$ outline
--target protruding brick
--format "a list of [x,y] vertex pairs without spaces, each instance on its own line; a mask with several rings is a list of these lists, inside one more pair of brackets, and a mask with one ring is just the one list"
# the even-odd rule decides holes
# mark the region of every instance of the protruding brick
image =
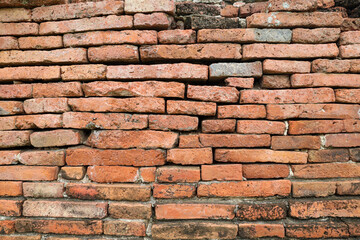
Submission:
[[238,102],[239,96],[239,92],[233,87],[208,86],[199,86],[189,85],[187,91],[187,97],[191,99],[201,100],[204,101],[225,102],[229,102],[231,103]]
[[122,221],[118,220],[120,221],[104,221],[104,234],[107,235],[130,236],[146,236],[146,227],[145,222],[141,221]]
[[325,197],[333,195],[335,195],[337,186],[335,182],[293,182],[292,185],[292,196],[295,197]]
[[21,209],[22,201],[14,200],[0,200],[0,216],[21,216]]
[[18,147],[29,146],[30,144],[30,134],[33,132],[29,131],[0,131],[0,149],[3,148],[9,148]]
[[66,166],[61,168],[60,173],[61,177],[68,180],[82,180],[85,175],[85,168],[83,167],[68,167]]
[[171,28],[171,26],[174,22],[174,18],[164,13],[156,13],[146,14],[138,13],[134,15],[134,28],[139,29],[151,29],[162,30]]
[[330,74],[318,73],[315,73],[311,74],[295,74],[291,76],[291,83],[292,87],[324,87],[322,86],[331,87],[360,87],[360,79],[359,81],[360,74]]
[[263,63],[263,69],[264,73],[271,74],[284,74],[305,73],[309,73],[311,70],[311,64],[310,62],[300,61],[277,60],[272,60],[266,59]]
[[33,89],[32,93],[34,98],[40,98],[44,97],[46,98],[67,97],[79,97],[83,96],[83,93],[81,87],[81,83],[79,82],[64,82],[66,83],[60,82],[62,83],[54,83],[38,84],[34,84],[32,85]]
[[340,43],[341,45],[354,44],[360,44],[360,31],[347,31],[349,32],[345,32],[341,33],[340,38]]
[[349,230],[348,226],[344,223],[321,222],[310,222],[312,223],[288,224],[286,226],[286,236],[292,238],[301,238],[305,239],[322,238],[340,238],[349,237]]
[[17,38],[13,37],[0,37],[0,49],[2,50],[6,50],[19,49],[19,46]]
[[167,113],[170,114],[180,114],[191,115],[210,116],[214,116],[216,113],[216,103],[210,102],[206,102],[186,101],[180,101],[168,100],[167,103]]
[[[1,181],[0,184],[0,196],[3,197],[12,197],[21,196],[23,192],[22,187],[22,182],[10,181]],[[0,225],[1,226],[1,222]],[[1,230],[1,227],[0,228]]]
[[60,146],[77,145],[82,143],[84,137],[82,133],[82,132],[74,130],[65,130],[59,129],[57,130],[40,132],[36,132],[30,135],[31,144],[36,147],[49,147]]
[[351,45],[347,45],[341,46],[339,47],[340,53],[340,57],[343,58],[359,58],[360,56],[360,44],[355,44]]
[[195,43],[196,41],[196,32],[193,30],[184,30],[177,29],[173,30],[166,30],[158,32],[158,34],[159,42],[163,44],[188,44]]
[[65,165],[65,152],[62,150],[46,150],[40,151],[37,150],[33,151],[25,151],[21,152],[18,158],[19,162],[25,165],[40,165],[47,166],[45,165],[53,166],[53,165],[57,166],[61,166]]
[[61,76],[64,81],[68,81],[79,80],[83,81],[94,80],[101,80],[106,78],[106,66],[104,65],[74,65],[70,66],[61,66]]
[[264,106],[260,105],[227,105],[225,106],[218,106],[218,118],[249,118],[253,119],[260,118],[265,118],[266,116],[266,111]]
[[24,196],[26,197],[39,198],[63,198],[64,187],[64,183],[36,183],[24,182],[23,185]]
[[36,23],[0,23],[0,36],[12,35],[16,36],[29,35],[37,35],[39,32],[39,25]]
[[208,147],[225,147],[234,148],[249,147],[247,148],[256,147],[262,147],[269,146],[270,144],[270,135],[250,135],[230,134],[200,134],[200,141],[203,146]]
[[126,14],[141,13],[163,12],[165,12],[170,14],[174,14],[175,12],[175,4],[173,1],[165,0],[160,0],[155,2],[151,0],[126,0],[125,3],[125,10]]
[[179,184],[154,184],[153,189],[153,197],[155,198],[170,199],[177,199],[190,198],[195,196],[196,194],[196,187],[191,185]]
[[[60,79],[60,69],[58,66],[54,66],[44,67],[34,66],[36,67],[17,67],[11,68],[7,67],[0,69],[0,82],[5,81],[19,81],[30,82],[34,80],[47,81],[56,80]],[[26,86],[30,88],[30,85],[23,85],[24,88]]]
[[242,175],[242,165],[240,164],[227,164],[225,165],[202,165],[201,168],[201,179],[205,181],[214,181],[212,180],[221,181],[241,181],[243,180]]
[[337,89],[335,90],[336,100],[337,102],[348,103],[360,103],[360,89]]
[[230,77],[225,79],[225,83],[229,86],[241,88],[253,88],[254,84],[254,78],[242,78]]
[[200,168],[198,167],[188,167],[168,166],[164,166],[166,167],[157,168],[156,173],[156,178],[158,182],[196,182],[200,181]]
[[289,88],[291,87],[290,76],[288,75],[264,75],[261,80],[261,88],[275,89],[282,88]]
[[15,120],[15,125],[17,129],[27,129],[38,128],[42,129],[47,128],[61,128],[62,126],[62,119],[61,115],[49,114],[45,114],[43,115],[29,115],[17,116]]
[[330,162],[347,162],[349,159],[349,153],[348,149],[322,149],[324,150],[320,150],[316,151],[314,150],[309,151],[309,162],[315,163]]
[[227,132],[235,132],[236,119],[225,119],[223,120],[203,120],[202,123],[202,132],[207,133]]
[[312,29],[298,28],[293,30],[292,41],[292,42],[297,43],[313,44],[326,43],[337,42],[340,36],[340,32],[341,32],[340,28],[320,28]]
[[313,11],[317,9],[317,0],[310,0],[306,1],[298,0],[289,0],[285,2],[281,0],[270,0],[268,6],[269,13],[270,12],[276,12],[280,11],[293,12],[293,11],[298,12],[308,12]]
[[284,238],[285,236],[285,229],[283,225],[284,224],[256,224],[246,223],[242,223],[238,225],[239,227],[239,233],[238,235],[243,238],[252,239],[254,239],[266,237],[273,237]]
[[212,152],[211,148],[201,148],[199,149],[171,149],[167,151],[167,161],[170,162],[177,164],[186,165],[194,165],[211,164],[213,160],[212,157]]
[[49,167],[27,166],[0,166],[0,180],[9,180],[30,181],[52,181],[57,179],[58,169],[58,167]]
[[322,164],[318,164],[300,165],[293,165],[292,170],[294,174],[294,177],[299,178],[354,178],[360,176],[360,164],[352,163],[326,163]]
[[152,214],[152,211],[151,204],[133,203],[110,203],[109,208],[109,214],[112,218],[129,219],[150,219]]
[[197,130],[198,126],[198,118],[196,117],[177,115],[150,115],[149,118],[149,128],[155,130],[167,130],[188,131],[192,131]]
[[247,164],[243,165],[243,176],[247,179],[257,179],[286,178],[289,176],[290,172],[289,166],[284,164]]
[[22,22],[31,21],[31,10],[23,8],[3,8],[1,9],[0,10],[0,22]]
[[257,61],[258,62],[244,63],[215,63],[210,65],[210,78],[213,79],[219,79],[229,77],[258,77],[262,76],[262,66],[261,62]]
[[360,134],[356,134],[329,134],[325,136],[325,147],[356,147],[360,146]]
[[241,220],[253,221],[258,220],[278,220],[286,218],[287,214],[287,205],[284,203],[267,203],[259,202],[261,203],[254,202],[252,203],[241,203],[238,205],[238,209],[236,213],[237,218]]
[[138,176],[138,168],[133,167],[115,166],[90,166],[87,170],[87,174],[90,180],[96,182],[104,183],[123,182],[134,182],[137,180]]
[[19,43],[20,49],[45,49],[62,48],[63,46],[62,37],[60,36],[48,36],[44,37],[22,37],[18,39]]
[[281,122],[271,121],[251,120],[241,120],[237,121],[237,130],[235,130],[239,133],[250,134],[277,134],[281,135],[284,134],[286,128],[285,123]]
[[139,62],[139,54],[138,49],[136,46],[128,45],[108,45],[110,46],[93,47],[89,48],[88,51],[88,57],[90,62],[96,62],[94,63],[103,62],[114,62],[119,63],[117,62],[126,63],[134,63]]

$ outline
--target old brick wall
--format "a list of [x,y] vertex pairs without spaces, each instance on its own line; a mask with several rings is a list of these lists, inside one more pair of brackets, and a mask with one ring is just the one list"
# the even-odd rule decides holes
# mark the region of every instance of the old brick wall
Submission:
[[0,240],[171,239],[324,239],[360,239],[360,18],[347,18],[346,11],[338,7],[333,0],[271,0],[267,2],[241,2],[214,0],[199,0],[191,2],[164,0],[87,1],[77,0],[0,0]]

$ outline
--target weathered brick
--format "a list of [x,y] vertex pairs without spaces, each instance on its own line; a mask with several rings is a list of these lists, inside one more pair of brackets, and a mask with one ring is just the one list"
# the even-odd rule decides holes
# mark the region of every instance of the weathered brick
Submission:
[[61,66],[61,76],[64,81],[68,81],[79,80],[83,81],[94,80],[101,80],[106,78],[106,65],[102,65],[98,64],[100,65],[79,65],[65,66]]
[[299,165],[293,165],[292,170],[294,174],[294,177],[299,178],[346,178],[359,177],[360,173],[360,164],[352,163],[325,163],[321,164]]
[[110,46],[93,47],[89,48],[88,51],[88,57],[90,62],[113,62],[134,63],[139,62],[139,56],[138,49],[136,46],[128,45],[108,45]]
[[29,0],[27,3],[19,1],[20,0],[5,0],[7,1],[2,1],[0,6],[3,7],[33,7],[45,5],[64,4],[65,4],[65,1],[63,0]]
[[360,160],[360,148],[351,148],[353,149],[349,149],[350,155],[350,159],[354,161],[359,162]]
[[274,12],[283,11],[290,12],[295,11],[295,12],[299,11],[300,12],[305,11],[303,12],[313,11],[317,9],[317,0],[310,0],[306,1],[298,0],[289,0],[285,2],[281,0],[270,0],[268,6],[269,13],[270,12]]
[[36,98],[38,99],[33,99],[25,100],[24,103],[24,109],[27,114],[40,113],[47,113],[45,112],[54,113],[60,113],[68,111],[69,109],[66,98]]
[[176,4],[176,15],[184,16],[185,15],[195,15],[193,14],[199,15],[216,16],[220,15],[220,7],[216,5],[206,4],[205,4],[200,1],[199,3],[197,2],[180,2]]
[[2,50],[6,50],[19,49],[19,46],[17,38],[13,37],[0,37],[0,49]]
[[292,13],[282,12],[276,13],[256,13],[251,16],[247,18],[247,27],[250,28],[258,27],[260,28],[269,27],[273,28],[306,27],[310,28],[319,27],[340,27],[343,21],[342,17],[339,13],[333,12],[320,12],[298,13]]
[[235,132],[236,119],[225,119],[223,120],[203,120],[201,124],[202,126],[201,125],[202,132],[207,133],[227,132]]
[[17,164],[18,162],[18,157],[20,154],[20,150],[2,150],[4,151],[0,151],[0,164],[2,165],[6,165]]
[[273,202],[265,203],[261,203],[254,202],[252,203],[241,203],[238,205],[238,209],[235,216],[241,220],[253,221],[258,220],[277,220],[286,218],[287,214],[287,205],[284,203],[271,203]]
[[213,160],[211,148],[200,148],[198,149],[171,149],[167,151],[167,161],[170,162],[177,164],[186,165],[194,165],[211,164]]
[[107,203],[91,202],[86,202],[64,201],[56,201],[34,200],[26,200],[23,205],[23,215],[26,216],[53,217],[76,218],[96,218],[100,219],[106,217],[107,213]]
[[148,124],[148,115],[135,115],[120,113],[98,113],[76,112],[68,112],[63,114],[63,128],[88,129],[142,129],[147,128]]
[[191,16],[187,17],[187,23],[186,27],[190,29],[198,30],[205,29],[227,29],[240,28],[238,27],[244,28],[246,24],[245,23],[244,19],[236,18],[229,18],[217,16],[206,16],[202,15],[204,16]]
[[126,221],[122,221],[118,220],[120,221],[104,221],[104,234],[107,235],[129,236],[146,236],[146,227],[145,222],[141,221],[130,221],[132,222]]
[[66,187],[66,194],[73,198],[94,200],[95,199],[102,199],[120,201],[146,201],[150,200],[151,192],[151,187],[148,185],[124,184],[85,184],[69,183]]
[[16,147],[29,146],[30,144],[30,134],[33,132],[29,131],[0,131],[0,149],[3,148],[11,148]]
[[347,45],[341,46],[339,47],[340,53],[340,57],[343,58],[359,58],[360,56],[360,44],[356,44],[352,45]]
[[360,31],[351,31],[347,32],[342,32],[340,36],[340,43],[341,45],[354,44],[360,44]]
[[85,175],[85,168],[83,167],[62,167],[60,171],[60,174],[62,178],[69,180],[82,180]]
[[330,8],[335,6],[335,1],[333,0],[318,0],[317,2],[318,8]]
[[228,77],[258,77],[262,76],[262,66],[261,62],[257,61],[258,62],[244,63],[215,63],[210,65],[210,78],[213,79],[220,79]]
[[160,0],[155,2],[151,0],[126,0],[125,3],[125,14],[142,13],[163,12],[169,13],[170,14],[174,14],[175,12],[175,4],[173,1],[165,0]]
[[218,106],[218,118],[264,118],[266,117],[266,113],[265,106],[259,105],[228,105],[224,106]]
[[174,22],[174,18],[164,13],[156,13],[146,14],[138,13],[134,15],[134,28],[139,29],[153,29],[160,30],[169,29],[173,23]]
[[134,182],[137,180],[138,176],[138,168],[133,167],[115,166],[90,166],[87,170],[87,174],[90,180],[94,182],[106,183],[121,182]]
[[[64,234],[84,235],[101,234],[102,232],[102,222],[98,220],[52,220],[30,219],[17,219],[15,225],[17,232],[24,233],[31,233],[35,232],[38,233],[42,233],[49,234],[47,233]],[[72,239],[67,240],[77,240],[77,238]],[[61,239],[66,240],[66,237]],[[51,239],[54,240],[61,240],[59,239]],[[50,240],[49,237],[46,239]]]
[[360,89],[337,89],[335,90],[336,100],[337,102],[348,103],[360,103]]
[[311,29],[297,28],[293,30],[292,41],[294,43],[316,44],[322,43],[326,43],[337,42],[340,36],[340,28],[321,28]]
[[73,111],[79,111],[102,112],[126,112],[149,113],[165,113],[165,100],[161,98],[139,97],[133,98],[73,98],[68,100],[68,102]]
[[[48,64],[53,63],[51,64],[68,63],[86,63],[87,61],[86,53],[86,49],[82,48],[67,48],[63,49],[59,49],[46,51],[38,50],[20,51],[16,50],[8,51],[4,51],[0,52],[0,65],[27,65]],[[54,67],[49,68],[54,70]]]
[[254,84],[254,78],[242,78],[230,77],[225,79],[225,83],[229,86],[241,88],[253,88]]
[[214,180],[221,181],[232,181],[236,180],[237,181],[241,181],[243,180],[242,175],[242,165],[240,164],[227,164],[225,165],[201,165],[201,179],[205,181],[210,181]]
[[60,129],[56,130],[40,132],[36,132],[30,135],[31,144],[36,147],[49,147],[60,146],[77,145],[82,143],[84,137],[82,133],[82,132],[74,130],[65,130]]
[[[5,81],[19,81],[30,82],[34,80],[47,81],[56,80],[60,79],[60,69],[58,66],[54,66],[44,67],[34,66],[36,67],[17,67],[11,68],[7,67],[0,69],[0,82]],[[21,85],[24,87],[31,88],[31,86],[29,85]],[[24,97],[29,95],[26,95],[23,93]],[[28,91],[24,91],[26,92],[30,91],[29,89]],[[18,86],[22,86],[20,85],[15,85]]]
[[360,121],[347,119],[349,120],[319,120],[297,121],[289,121],[289,134],[293,134],[297,135],[304,134],[329,133],[352,132],[360,132]]
[[332,162],[347,162],[349,159],[349,151],[346,149],[325,149],[321,150],[310,150],[309,153],[309,159],[308,157],[309,162],[315,163]]
[[224,17],[230,17],[228,18],[234,17],[238,17],[239,12],[239,8],[231,5],[226,5],[225,7],[221,9],[220,15]]
[[239,92],[236,88],[232,87],[209,86],[201,86],[189,85],[187,91],[187,97],[191,99],[194,99],[204,101],[225,102],[229,102],[231,103],[238,102],[239,96]]
[[286,178],[289,176],[290,170],[288,165],[282,164],[244,164],[242,168],[243,168],[243,176],[247,179],[262,179],[281,178]]
[[360,20],[357,18],[345,18],[344,17],[343,22],[341,26],[341,30],[344,31],[355,31],[360,30]]
[[262,147],[269,146],[270,144],[270,135],[251,135],[229,134],[200,134],[200,142],[206,147],[227,147],[231,148],[250,147],[248,148],[255,147]]
[[210,116],[214,116],[216,113],[216,103],[210,102],[205,102],[185,101],[180,101],[168,100],[167,103],[167,113],[170,114],[180,114],[193,115]]
[[[10,197],[21,196],[22,194],[22,182],[12,181],[1,181],[0,184],[0,196],[5,197]],[[1,226],[1,222],[0,225]],[[1,233],[1,230],[0,231]],[[0,228],[1,229],[1,227]]]
[[151,229],[153,237],[159,239],[213,239],[235,239],[237,235],[237,225],[231,223],[213,222],[177,222],[172,222],[170,223],[159,223],[153,224]]
[[67,97],[79,97],[83,96],[83,93],[81,87],[81,83],[79,82],[67,82],[63,83],[55,83],[37,84],[33,84],[32,86],[33,88],[32,93],[34,98],[42,98],[42,97],[46,98]]
[[301,238],[305,239],[322,238],[340,238],[349,237],[349,229],[347,225],[343,223],[321,222],[313,222],[309,223],[298,223],[286,224],[286,236],[292,238]]
[[64,187],[64,183],[38,183],[24,182],[23,185],[24,196],[26,197],[41,198],[63,198]]
[[123,31],[98,31],[81,33],[71,34],[65,34],[63,39],[64,41],[64,45],[69,47],[82,46],[89,46],[109,44],[132,44],[136,45],[149,44],[157,44],[157,31],[125,30]]
[[182,80],[208,80],[208,66],[204,65],[193,64],[185,63],[179,63],[177,64],[168,64],[146,65],[138,65],[116,66],[108,66],[107,71],[107,78],[111,80],[112,79],[141,79],[143,80],[148,79],[167,80],[165,79]]
[[237,121],[237,127],[236,131],[239,133],[250,134],[277,134],[282,135],[285,131],[286,128],[285,123],[281,122],[270,121],[252,120],[241,120]]
[[284,224],[262,224],[256,223],[258,224],[248,223],[242,223],[238,225],[239,227],[239,236],[245,238],[250,239],[254,239],[266,237],[273,237],[284,238],[285,236],[285,229],[283,225]]
[[189,60],[220,60],[241,59],[241,46],[237,44],[230,44],[210,43],[208,44],[200,44],[178,45],[158,45],[144,46],[140,47],[140,52],[141,58],[144,62],[149,61],[176,60],[180,60],[184,61]]
[[339,195],[360,195],[360,182],[355,180],[353,181],[345,181],[337,182],[336,185],[336,193]]
[[45,37],[22,37],[18,39],[20,49],[45,49],[62,48],[63,46],[62,37],[60,36],[47,36]]
[[144,168],[140,168],[140,177],[142,182],[155,182],[156,178],[156,167],[142,167]]
[[93,147],[102,148],[165,148],[169,149],[174,147],[177,141],[178,137],[178,133],[168,132],[163,132],[150,130],[136,131],[109,130],[109,131],[103,130],[105,131],[93,131],[87,140],[87,144]]
[[39,30],[39,34],[43,35],[56,34],[60,34],[69,33],[90,31],[101,30],[105,30],[110,29],[108,30],[119,29],[131,29],[133,26],[133,16],[123,16],[109,15],[111,16],[100,17],[86,18],[74,20],[61,21],[49,22],[44,22],[40,24]]
[[31,21],[31,10],[22,8],[3,8],[1,9],[0,10],[0,22],[22,22]]
[[0,130],[11,130],[16,129],[15,122],[16,117],[14,116],[11,116],[7,117],[0,117]]
[[288,180],[274,180],[270,181],[254,181],[232,182],[225,182],[206,184],[199,184],[197,193],[199,197],[259,197],[282,196],[289,196],[291,189],[291,182]]
[[88,148],[76,148],[72,149],[67,149],[66,156],[66,161],[67,165],[106,165],[111,166],[115,165],[136,166],[148,166],[165,165],[165,155],[164,151],[158,150],[145,150],[141,149],[119,150],[100,150]]
[[22,201],[14,200],[0,200],[0,216],[21,216],[21,209]]
[[32,10],[32,20],[38,22],[46,21],[59,20],[78,18],[86,18],[96,16],[106,15],[113,14],[122,14],[124,9],[124,3],[121,1],[105,1],[103,2],[93,2],[75,3],[63,5],[48,6],[44,6],[36,8]]
[[200,138],[198,134],[193,134],[195,135],[180,135],[179,138],[179,148],[200,148],[204,146],[200,143]]
[[2,240],[41,240],[42,236],[40,235],[13,235],[11,236],[1,236],[2,238]]
[[198,118],[196,117],[177,115],[150,115],[149,118],[149,128],[155,130],[167,130],[188,131],[192,131],[197,130],[198,126]]
[[[8,234],[15,233],[15,221],[13,220],[1,220],[0,223],[0,232],[4,234]],[[7,237],[5,236],[4,236],[5,238]]]
[[325,136],[325,147],[356,147],[360,146],[360,134],[329,134]]
[[158,32],[158,35],[159,43],[166,44],[188,44],[195,43],[196,41],[196,31],[192,30],[184,30],[177,29],[173,30],[166,30]]
[[18,160],[21,164],[28,165],[40,165],[47,166],[45,165],[54,166],[61,166],[65,165],[65,152],[62,150],[48,150],[40,151],[34,150],[36,151],[24,151],[19,154]]
[[335,182],[292,182],[292,196],[295,197],[324,197],[328,196],[335,195],[337,187]]
[[261,88],[275,89],[282,88],[289,88],[291,87],[290,76],[288,75],[264,75],[261,80]]
[[267,74],[284,74],[305,73],[309,73],[311,70],[311,64],[310,62],[300,61],[277,60],[273,60],[267,59],[263,61],[263,72]]
[[306,135],[308,136],[272,136],[272,139],[271,148],[276,150],[281,149],[320,149],[321,145],[321,141],[319,136],[312,136]]
[[360,87],[360,82],[359,77],[360,75],[356,74],[332,74],[318,73],[314,73],[312,74],[295,74],[291,76],[291,83],[292,87],[324,87],[322,86],[331,87]]
[[266,12],[268,6],[268,2],[252,2],[248,3],[242,4],[240,2],[239,7],[240,12],[239,13],[240,17],[246,17],[256,13]]
[[0,166],[0,180],[9,180],[30,181],[52,181],[57,179],[58,167],[49,167],[29,166]]
[[335,101],[335,95],[333,89],[329,88],[317,88],[313,89],[308,87],[307,89],[285,90],[244,90],[241,92],[240,103],[276,104],[283,103],[316,103],[331,102]]
[[110,216],[113,218],[128,219],[150,219],[152,214],[152,209],[151,204],[133,203],[111,203],[110,202],[108,211]]
[[43,115],[29,115],[17,116],[15,119],[15,125],[17,129],[29,129],[38,128],[42,129],[47,128],[61,128],[62,126],[62,116],[60,115],[49,114],[45,114]]
[[155,209],[155,213],[156,219],[162,220],[167,219],[233,219],[234,215],[235,205],[215,204],[187,204],[181,203],[179,204],[160,204],[156,205]]
[[39,25],[36,23],[0,23],[0,36],[12,35],[16,36],[29,35],[37,35],[39,32]]
[[198,167],[188,167],[168,166],[164,166],[166,167],[157,168],[156,173],[156,178],[158,182],[196,182],[200,181],[200,168]]
[[276,151],[265,149],[216,149],[215,154],[215,161],[222,162],[235,162],[244,163],[259,162],[264,163],[268,162],[281,163],[290,163],[303,164],[307,162],[308,154],[303,152],[278,151]]
[[195,196],[196,194],[196,187],[191,185],[179,184],[154,184],[153,187],[153,197],[155,198],[168,199],[177,199],[190,198]]
[[333,104],[290,104],[288,105],[267,105],[267,118],[272,120],[294,118],[305,118],[309,119],[326,118],[342,119],[357,118],[359,117],[358,112],[360,109],[358,105]]
[[333,60],[327,59],[317,59],[312,62],[312,72],[337,73],[350,72],[352,72],[351,67],[351,66],[354,62],[354,66],[356,60],[341,60],[337,59]]

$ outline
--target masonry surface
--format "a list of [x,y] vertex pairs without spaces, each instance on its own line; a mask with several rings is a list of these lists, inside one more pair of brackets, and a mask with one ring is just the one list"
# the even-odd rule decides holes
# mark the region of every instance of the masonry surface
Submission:
[[0,240],[178,239],[360,239],[360,18],[347,18],[356,15],[355,5],[349,10],[336,6],[334,0],[272,0],[265,2],[206,0],[191,2],[163,0],[137,0],[88,2],[81,0],[1,0],[0,5]]

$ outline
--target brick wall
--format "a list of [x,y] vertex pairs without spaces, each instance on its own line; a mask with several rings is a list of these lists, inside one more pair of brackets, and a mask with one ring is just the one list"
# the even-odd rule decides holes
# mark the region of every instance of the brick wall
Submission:
[[197,3],[165,0],[85,1],[53,0],[2,0],[0,8],[0,240],[170,239],[324,239],[360,239],[360,19],[350,18],[330,0],[271,0],[267,2],[243,2],[201,1]]

